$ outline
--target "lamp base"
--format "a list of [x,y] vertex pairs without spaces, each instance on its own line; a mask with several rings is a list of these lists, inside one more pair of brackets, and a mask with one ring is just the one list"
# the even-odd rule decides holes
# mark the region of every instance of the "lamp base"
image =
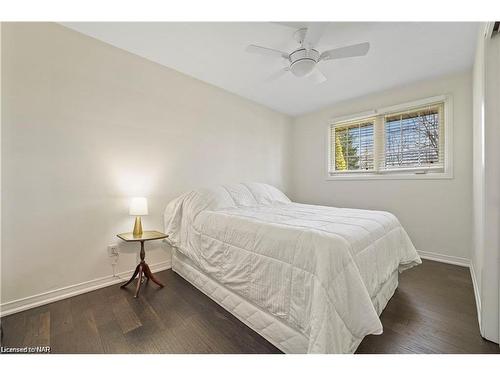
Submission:
[[141,218],[142,217],[138,216],[135,218],[135,222],[133,232],[134,237],[138,237],[142,236],[143,232],[142,227]]

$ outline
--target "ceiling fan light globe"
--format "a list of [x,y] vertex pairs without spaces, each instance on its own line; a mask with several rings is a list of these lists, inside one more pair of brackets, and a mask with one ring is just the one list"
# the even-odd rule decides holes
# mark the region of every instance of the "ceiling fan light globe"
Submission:
[[301,48],[291,53],[289,57],[290,63],[290,70],[295,76],[299,77],[303,77],[308,75],[313,71],[315,66],[319,59],[319,53],[317,50],[313,49],[308,50],[304,48]]
[[316,61],[312,59],[300,59],[300,60],[293,62],[290,67],[290,71],[296,76],[298,77],[302,77],[306,76],[312,72],[316,64]]

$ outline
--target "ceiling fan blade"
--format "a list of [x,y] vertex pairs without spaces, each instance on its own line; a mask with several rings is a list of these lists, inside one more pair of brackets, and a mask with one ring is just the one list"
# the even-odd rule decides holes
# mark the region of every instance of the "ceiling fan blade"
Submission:
[[328,50],[323,52],[320,56],[320,60],[326,60],[339,59],[353,57],[363,56],[367,54],[370,47],[370,42],[365,42],[363,43],[357,44],[339,48]]
[[250,45],[246,47],[246,51],[250,53],[253,53],[268,56],[280,57],[288,59],[289,55],[288,53],[281,51],[265,47],[254,45]]
[[271,75],[265,79],[266,82],[270,82],[274,81],[278,79],[284,75],[289,71],[289,68],[287,67],[284,68],[279,70]]
[[301,46],[307,49],[311,49],[315,47],[323,34],[327,24],[326,22],[316,22],[312,23],[309,23],[307,29],[304,39]]
[[294,29],[295,31],[299,29],[306,28],[307,28],[308,24],[307,22],[287,22],[275,21],[277,22],[272,22],[272,23],[287,27]]
[[319,84],[325,82],[327,79],[324,75],[318,68],[319,67],[315,67],[311,73],[306,76],[309,79],[313,82],[317,84]]

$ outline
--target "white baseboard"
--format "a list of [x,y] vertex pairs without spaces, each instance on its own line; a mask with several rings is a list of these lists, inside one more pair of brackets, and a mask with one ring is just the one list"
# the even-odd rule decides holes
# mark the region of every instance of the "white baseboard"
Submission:
[[481,322],[481,296],[479,290],[479,286],[478,286],[476,274],[473,265],[472,261],[470,265],[470,270],[473,286],[474,293],[476,302],[477,313],[480,331],[481,334],[484,338],[484,335]]
[[[128,271],[120,272],[115,276],[111,275],[80,283],[42,293],[35,295],[12,301],[6,302],[0,305],[0,317],[6,316],[18,312],[50,303],[105,287],[126,281],[127,278],[131,277],[134,270],[130,270]],[[151,271],[156,272],[171,268],[171,258],[167,261],[150,265]]]
[[[123,279],[131,276],[133,270],[118,273],[117,276],[108,276],[69,286],[16,300],[7,302],[0,305],[0,316],[5,316],[67,298],[119,283],[124,281]],[[469,259],[419,250],[418,253],[421,258],[451,264],[467,267],[470,267],[478,311],[478,316],[480,320],[481,300],[477,288],[477,283],[475,275]],[[159,263],[150,266],[152,271],[155,272],[171,268],[171,260]]]
[[459,257],[430,252],[418,250],[417,252],[421,258],[440,262],[450,264],[466,267],[470,267],[470,260],[466,258]]

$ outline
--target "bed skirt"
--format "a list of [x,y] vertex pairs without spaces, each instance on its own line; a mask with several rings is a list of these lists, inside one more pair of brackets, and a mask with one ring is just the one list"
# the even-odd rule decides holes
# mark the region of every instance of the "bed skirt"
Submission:
[[[308,337],[290,326],[277,317],[263,310],[250,301],[231,291],[197,268],[189,258],[173,248],[172,261],[172,270],[178,274],[233,315],[272,344],[285,353],[290,354],[298,354],[307,353],[309,341]],[[398,287],[398,272],[397,269],[381,287],[378,293],[372,300],[379,316]],[[353,349],[353,353],[362,341],[360,340]]]

